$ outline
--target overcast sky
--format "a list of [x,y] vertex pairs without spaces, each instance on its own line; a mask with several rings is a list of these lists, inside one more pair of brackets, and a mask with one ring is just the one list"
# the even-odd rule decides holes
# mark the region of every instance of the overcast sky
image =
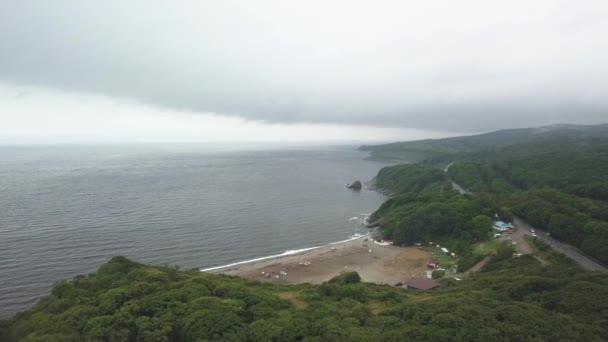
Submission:
[[608,121],[608,1],[537,0],[533,1],[259,1],[137,1],[45,1],[7,0],[0,2],[0,141],[205,141],[326,140],[347,141],[406,140],[566,122],[591,124]]

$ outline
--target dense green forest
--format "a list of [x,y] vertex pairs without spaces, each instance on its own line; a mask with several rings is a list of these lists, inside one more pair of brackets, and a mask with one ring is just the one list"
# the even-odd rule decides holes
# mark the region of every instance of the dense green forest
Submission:
[[551,189],[543,189],[515,193],[503,196],[502,200],[505,204],[510,206],[513,213],[523,218],[527,221],[549,232],[555,237],[580,249],[587,254],[604,264],[608,264],[608,203],[579,197]]
[[374,179],[374,187],[379,190],[392,194],[398,194],[408,192],[417,192],[447,189],[451,189],[451,184],[444,172],[434,167],[426,166],[418,164],[407,164],[405,165],[399,165],[382,168]]
[[487,160],[457,160],[449,169],[448,173],[453,180],[475,192],[492,192],[497,193],[531,189],[536,188],[549,187],[576,194],[601,199],[608,199],[607,185],[608,181],[608,149],[593,150],[573,152],[567,151],[555,151],[529,156],[514,157],[503,159],[498,158]]
[[459,270],[466,270],[484,256],[473,253],[474,244],[491,239],[493,222],[492,218],[497,214],[509,222],[513,217],[508,208],[499,204],[493,197],[488,195],[464,196],[453,190],[451,182],[444,171],[432,166],[416,164],[407,164],[382,168],[375,179],[375,187],[394,196],[382,204],[371,216],[371,221],[381,221],[380,233],[384,239],[392,240],[396,245],[412,245],[417,242],[424,243],[432,241],[445,246],[459,255]]
[[546,230],[559,239],[580,249],[601,262],[608,264],[608,178],[608,149],[593,149],[577,152],[557,151],[530,156],[525,156],[487,161],[457,160],[450,168],[448,173],[456,182],[474,192],[487,192],[500,195],[494,196],[496,200],[511,208],[512,212],[538,227]]
[[395,244],[410,246],[418,242],[425,243],[433,241],[449,248],[449,250],[458,254],[459,258],[459,269],[464,270],[470,267],[483,256],[473,254],[473,244],[490,239],[492,235],[492,221],[491,217],[498,209],[483,203],[473,196],[463,196],[454,191],[449,190],[441,192],[436,191],[424,192],[407,192],[392,198],[385,202],[373,215],[380,218],[382,222],[381,231],[383,238],[393,240]]
[[[555,237],[578,248],[599,261],[608,264],[608,125],[592,126],[559,126],[542,129],[524,129],[499,131],[475,136],[398,143],[369,148],[373,151],[404,151],[411,148],[424,148],[434,153],[422,163],[384,168],[378,175],[376,185],[396,196],[385,203],[372,218],[382,222],[382,235],[399,243],[434,240],[465,247],[484,238],[476,231],[472,220],[478,216],[492,217],[495,212],[501,218],[509,222],[514,214],[540,228],[548,231]],[[477,195],[464,197],[447,193],[451,180]],[[441,169],[449,164],[447,175],[441,175]],[[460,251],[466,255],[466,248],[460,247]]]
[[121,257],[114,258],[95,273],[57,284],[49,297],[43,300],[32,309],[0,323],[0,340],[5,341],[334,341],[393,341],[414,340],[437,341],[524,341],[533,340],[572,341],[603,341],[608,335],[608,276],[584,272],[558,257],[549,266],[544,266],[531,256],[511,257],[512,251],[507,249],[502,253],[498,253],[482,272],[471,276],[465,281],[445,280],[442,288],[428,292],[419,292],[380,285],[361,283],[356,273],[346,273],[320,286],[306,284],[282,286],[196,271],[183,271],[173,267],[146,266]]
[[371,152],[371,159],[384,159],[408,162],[421,162],[444,163],[459,159],[467,159],[488,157],[494,159],[498,156],[509,157],[538,154],[553,151],[573,151],[586,150],[590,148],[608,148],[608,124],[590,126],[578,125],[557,125],[535,128],[508,129],[476,135],[393,143],[373,146],[368,145],[360,146],[360,150]]
[[386,237],[391,239],[400,244],[412,245],[419,241],[427,241],[441,237],[450,238],[465,238],[473,241],[483,240],[490,237],[491,229],[491,220],[487,226],[475,227],[471,222],[477,215],[493,215],[493,208],[486,208],[473,196],[463,196],[454,191],[432,192],[418,193],[410,192],[399,195],[388,200],[375,212],[374,216],[382,217],[382,231]]

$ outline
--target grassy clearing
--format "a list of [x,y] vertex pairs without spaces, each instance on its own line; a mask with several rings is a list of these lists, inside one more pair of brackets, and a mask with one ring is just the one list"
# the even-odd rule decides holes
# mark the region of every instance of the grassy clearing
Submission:
[[491,254],[492,253],[497,249],[501,242],[499,239],[493,239],[488,241],[476,244],[473,247],[473,252],[474,254],[486,256]]
[[[495,252],[500,245],[501,241],[497,239],[490,240],[475,244],[472,248],[473,254],[476,259],[480,260],[489,255]],[[450,271],[452,265],[459,265],[460,260],[457,254],[456,258],[452,258],[451,255],[443,253],[439,248],[427,247],[424,249],[433,254],[434,258],[439,261],[441,267],[449,271]],[[447,272],[448,275],[451,272]]]
[[434,259],[438,260],[441,268],[448,270],[450,269],[452,265],[457,264],[458,264],[458,258],[453,258],[448,254],[443,253],[439,248],[428,247],[424,249],[433,254]]

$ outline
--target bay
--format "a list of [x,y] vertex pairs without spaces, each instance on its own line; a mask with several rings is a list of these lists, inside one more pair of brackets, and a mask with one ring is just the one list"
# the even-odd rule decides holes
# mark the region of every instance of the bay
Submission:
[[211,267],[346,239],[353,234],[367,231],[360,225],[347,219],[374,211],[385,199],[383,195],[366,189],[356,192],[345,189],[344,184],[354,180],[369,181],[386,164],[365,159],[367,153],[355,151],[355,146],[294,148],[247,146],[163,145],[58,146],[0,146],[0,316],[8,316],[28,308],[48,293],[55,282],[94,271],[113,256],[123,255],[143,263],[178,265],[185,268]]

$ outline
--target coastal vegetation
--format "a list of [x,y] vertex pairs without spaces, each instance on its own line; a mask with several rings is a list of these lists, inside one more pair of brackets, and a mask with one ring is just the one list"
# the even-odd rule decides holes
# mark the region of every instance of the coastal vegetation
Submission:
[[282,286],[191,270],[180,270],[174,267],[145,266],[122,257],[115,257],[93,274],[79,277],[56,285],[49,296],[30,310],[0,323],[0,340],[5,341],[328,341],[391,341],[414,340],[439,341],[538,340],[569,340],[602,341],[608,336],[608,276],[584,272],[566,260],[559,259],[545,267],[530,255],[516,258],[499,254],[481,272],[463,281],[443,281],[444,287],[428,292],[409,291],[384,285],[361,283],[357,273],[346,273],[318,286],[309,284]]
[[530,156],[513,157],[504,159],[478,160],[458,160],[448,170],[449,176],[458,183],[474,192],[490,192],[499,193],[548,187],[574,194],[599,199],[608,199],[607,177],[608,173],[608,149],[575,152],[557,151]]
[[412,245],[416,242],[441,237],[465,237],[474,241],[486,239],[490,236],[492,221],[489,217],[491,209],[485,207],[472,196],[462,196],[452,190],[444,192],[432,192],[422,193],[410,192],[399,195],[388,200],[374,213],[374,217],[382,217],[382,232],[386,238],[393,240],[397,243]]
[[574,151],[587,150],[591,148],[608,148],[608,124],[587,126],[559,124],[550,126],[533,128],[508,129],[476,135],[393,143],[374,146],[364,145],[359,148],[364,151],[370,151],[372,159],[391,160],[413,163],[423,162],[444,163],[460,159],[510,157],[525,155],[534,155],[554,151]]
[[434,167],[417,164],[406,164],[404,165],[399,165],[382,168],[378,173],[374,180],[374,185],[376,189],[392,194],[399,194],[407,192],[415,192],[438,191],[445,189],[451,189],[451,184],[446,176],[444,172]]
[[[515,215],[548,232],[558,239],[578,248],[600,262],[608,264],[608,151],[608,125],[592,126],[555,126],[539,129],[506,130],[470,137],[462,137],[425,141],[423,146],[440,146],[433,151],[444,152],[442,156],[433,156],[421,163],[384,168],[378,175],[377,185],[388,193],[395,194],[375,214],[374,219],[382,222],[382,236],[410,245],[415,241],[441,241],[445,244],[460,242],[466,246],[476,242],[483,237],[473,231],[472,218],[478,215],[496,217],[509,222]],[[475,194],[474,196],[456,196],[445,193],[450,180]],[[390,149],[399,146],[417,146],[423,142],[408,142],[390,145]],[[446,153],[447,145],[458,151]],[[441,174],[444,167],[448,170],[446,175]],[[378,146],[381,151],[386,145]]]
[[[494,219],[511,221],[517,216],[608,264],[608,155],[603,134],[605,126],[591,127],[511,130],[478,136],[395,144],[390,149],[401,152],[405,146],[431,151],[432,156],[417,164],[400,165],[382,168],[374,180],[375,189],[392,195],[369,219],[380,224],[380,235],[398,245],[440,245],[456,255],[442,253],[436,257],[444,265],[457,258],[459,273],[475,266],[479,272],[463,273],[464,281],[437,270],[431,275],[442,283],[442,287],[429,291],[408,290],[385,285],[363,283],[356,272],[344,273],[320,285],[281,285],[167,266],[149,266],[116,256],[94,274],[80,276],[57,284],[50,295],[30,310],[0,322],[0,341],[385,341],[419,340],[434,341],[525,341],[530,340],[579,341],[605,341],[608,336],[608,274],[586,271],[536,238],[527,238],[534,254],[514,254],[513,245],[492,239]],[[464,195],[452,189],[452,180],[473,192]]]
[[573,152],[557,151],[531,156],[525,156],[501,160],[481,161],[464,160],[455,162],[448,171],[449,175],[459,184],[474,192],[483,192],[492,193],[495,200],[510,208],[513,213],[532,224],[547,231],[557,238],[580,249],[601,262],[608,264],[608,182],[608,149],[598,149],[594,147],[586,151]]
[[432,242],[446,247],[452,252],[458,255],[458,270],[466,270],[486,255],[482,253],[476,253],[474,245],[492,238],[492,217],[499,214],[507,220],[512,216],[509,210],[498,205],[491,196],[464,196],[453,190],[451,182],[443,170],[428,165],[412,164],[384,167],[378,174],[375,181],[376,188],[394,195],[372,214],[371,221],[381,221],[380,233],[384,239],[391,240],[397,245],[411,246],[417,243],[425,244]]
[[514,213],[529,222],[549,232],[556,238],[574,246],[601,262],[608,264],[608,203],[576,196],[552,189],[540,189],[506,195],[502,200],[510,205]]

